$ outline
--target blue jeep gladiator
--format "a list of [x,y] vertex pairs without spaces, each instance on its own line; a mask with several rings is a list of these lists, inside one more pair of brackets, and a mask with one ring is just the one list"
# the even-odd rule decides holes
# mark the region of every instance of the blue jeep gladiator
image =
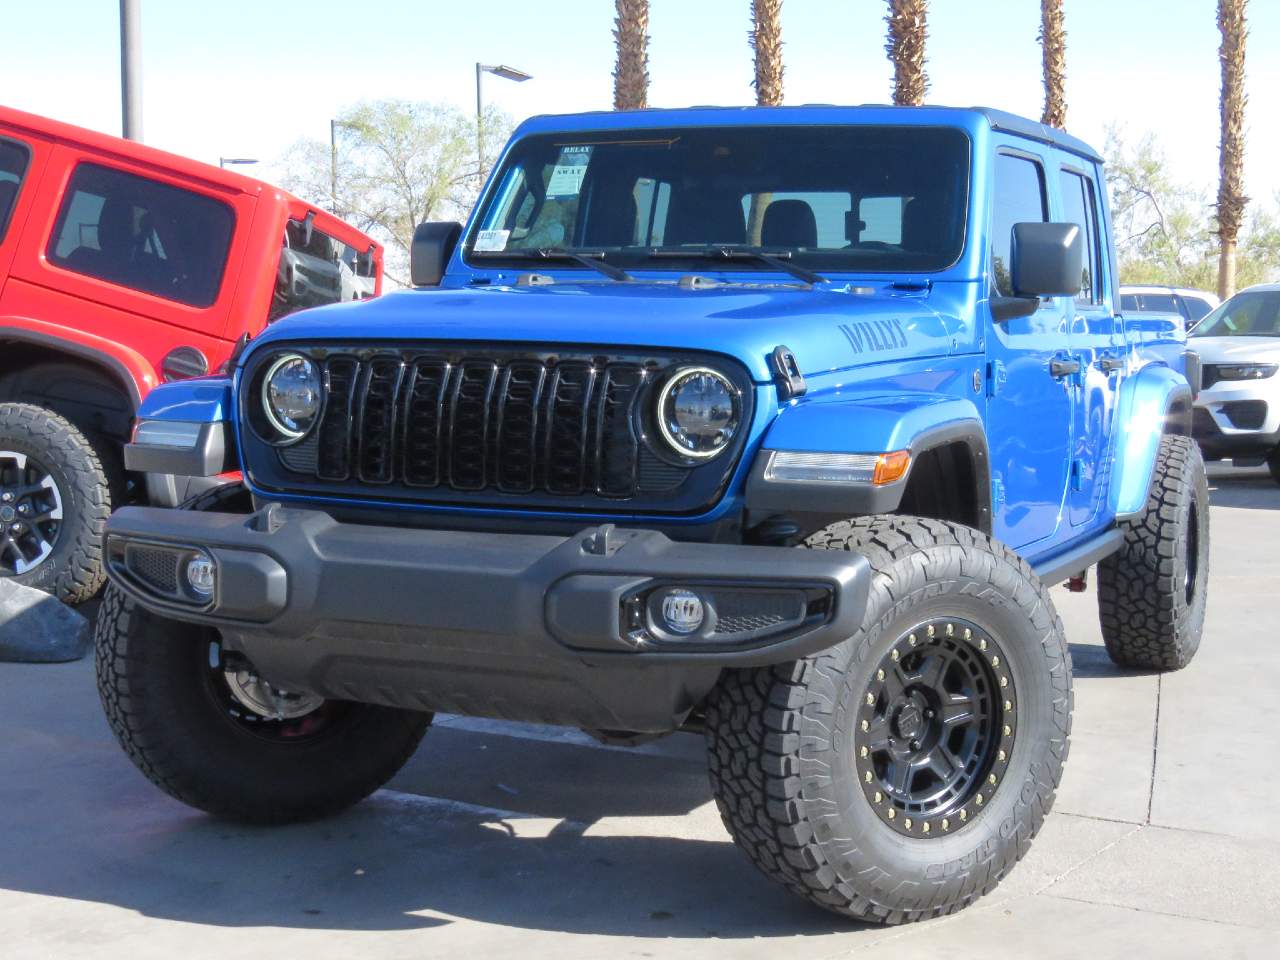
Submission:
[[105,545],[111,584],[97,631],[100,694],[115,733],[141,771],[176,798],[220,817],[280,823],[332,813],[366,797],[407,762],[437,711],[573,726],[617,742],[694,729],[705,734],[712,789],[728,832],[765,874],[820,906],[854,917],[897,923],[950,913],[991,890],[1025,852],[1050,808],[1067,757],[1072,705],[1070,654],[1048,587],[1096,571],[1102,633],[1113,659],[1132,668],[1179,669],[1195,655],[1204,621],[1209,541],[1205,468],[1188,435],[1196,365],[1177,329],[1130,332],[1118,312],[1116,264],[1099,155],[1067,134],[992,109],[818,107],[601,113],[530,119],[507,145],[468,225],[424,223],[412,246],[413,291],[295,314],[267,329],[218,376],[160,386],[145,400],[128,454],[130,469],[205,478],[239,469],[244,482],[214,488],[179,509],[123,508],[109,522]]

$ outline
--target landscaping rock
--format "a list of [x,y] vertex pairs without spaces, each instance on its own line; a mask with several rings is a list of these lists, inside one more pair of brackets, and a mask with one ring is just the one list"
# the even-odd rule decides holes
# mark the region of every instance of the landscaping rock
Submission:
[[36,663],[54,663],[78,660],[87,653],[91,644],[90,625],[85,618],[53,597],[41,591],[15,583],[8,579],[0,579],[0,661]]

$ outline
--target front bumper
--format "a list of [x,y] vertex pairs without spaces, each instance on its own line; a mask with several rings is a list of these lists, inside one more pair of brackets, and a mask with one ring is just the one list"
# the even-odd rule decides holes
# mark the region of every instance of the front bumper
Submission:
[[1267,456],[1280,442],[1280,376],[1253,382],[1219,381],[1198,395],[1193,411],[1192,432],[1206,459],[1214,459]]
[[[784,662],[831,646],[852,635],[861,623],[871,576],[866,559],[853,553],[675,542],[656,531],[599,527],[568,537],[404,529],[337,522],[324,512],[269,506],[250,516],[141,508],[122,508],[109,520],[105,544],[110,578],[145,607],[169,617],[217,627],[227,647],[241,651],[276,684],[339,699],[604,729],[656,732],[677,727],[714,684],[722,668]],[[706,614],[700,627],[683,637],[666,628],[661,601],[674,588],[693,590],[703,599]],[[185,560],[198,550],[214,558],[218,582],[212,600],[202,604],[182,583]]]

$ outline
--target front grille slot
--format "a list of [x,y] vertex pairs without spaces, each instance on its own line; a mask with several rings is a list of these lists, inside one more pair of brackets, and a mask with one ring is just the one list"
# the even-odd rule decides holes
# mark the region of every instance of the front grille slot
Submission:
[[405,353],[333,354],[322,361],[327,400],[315,438],[314,468],[307,457],[281,457],[281,463],[295,473],[310,474],[322,481],[475,491],[490,490],[517,495],[544,494],[633,498],[641,487],[641,443],[635,426],[636,402],[651,372],[642,361],[594,361],[583,358],[473,357],[454,360]]

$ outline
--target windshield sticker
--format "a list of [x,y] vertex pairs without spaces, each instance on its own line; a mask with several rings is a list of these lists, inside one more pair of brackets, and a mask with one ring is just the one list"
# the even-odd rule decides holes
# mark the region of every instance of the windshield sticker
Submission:
[[499,252],[505,250],[511,231],[504,229],[479,230],[472,250],[479,252]]
[[593,149],[592,145],[569,145],[561,148],[560,154],[552,171],[547,187],[546,195],[548,199],[573,198],[579,195],[583,181]]

